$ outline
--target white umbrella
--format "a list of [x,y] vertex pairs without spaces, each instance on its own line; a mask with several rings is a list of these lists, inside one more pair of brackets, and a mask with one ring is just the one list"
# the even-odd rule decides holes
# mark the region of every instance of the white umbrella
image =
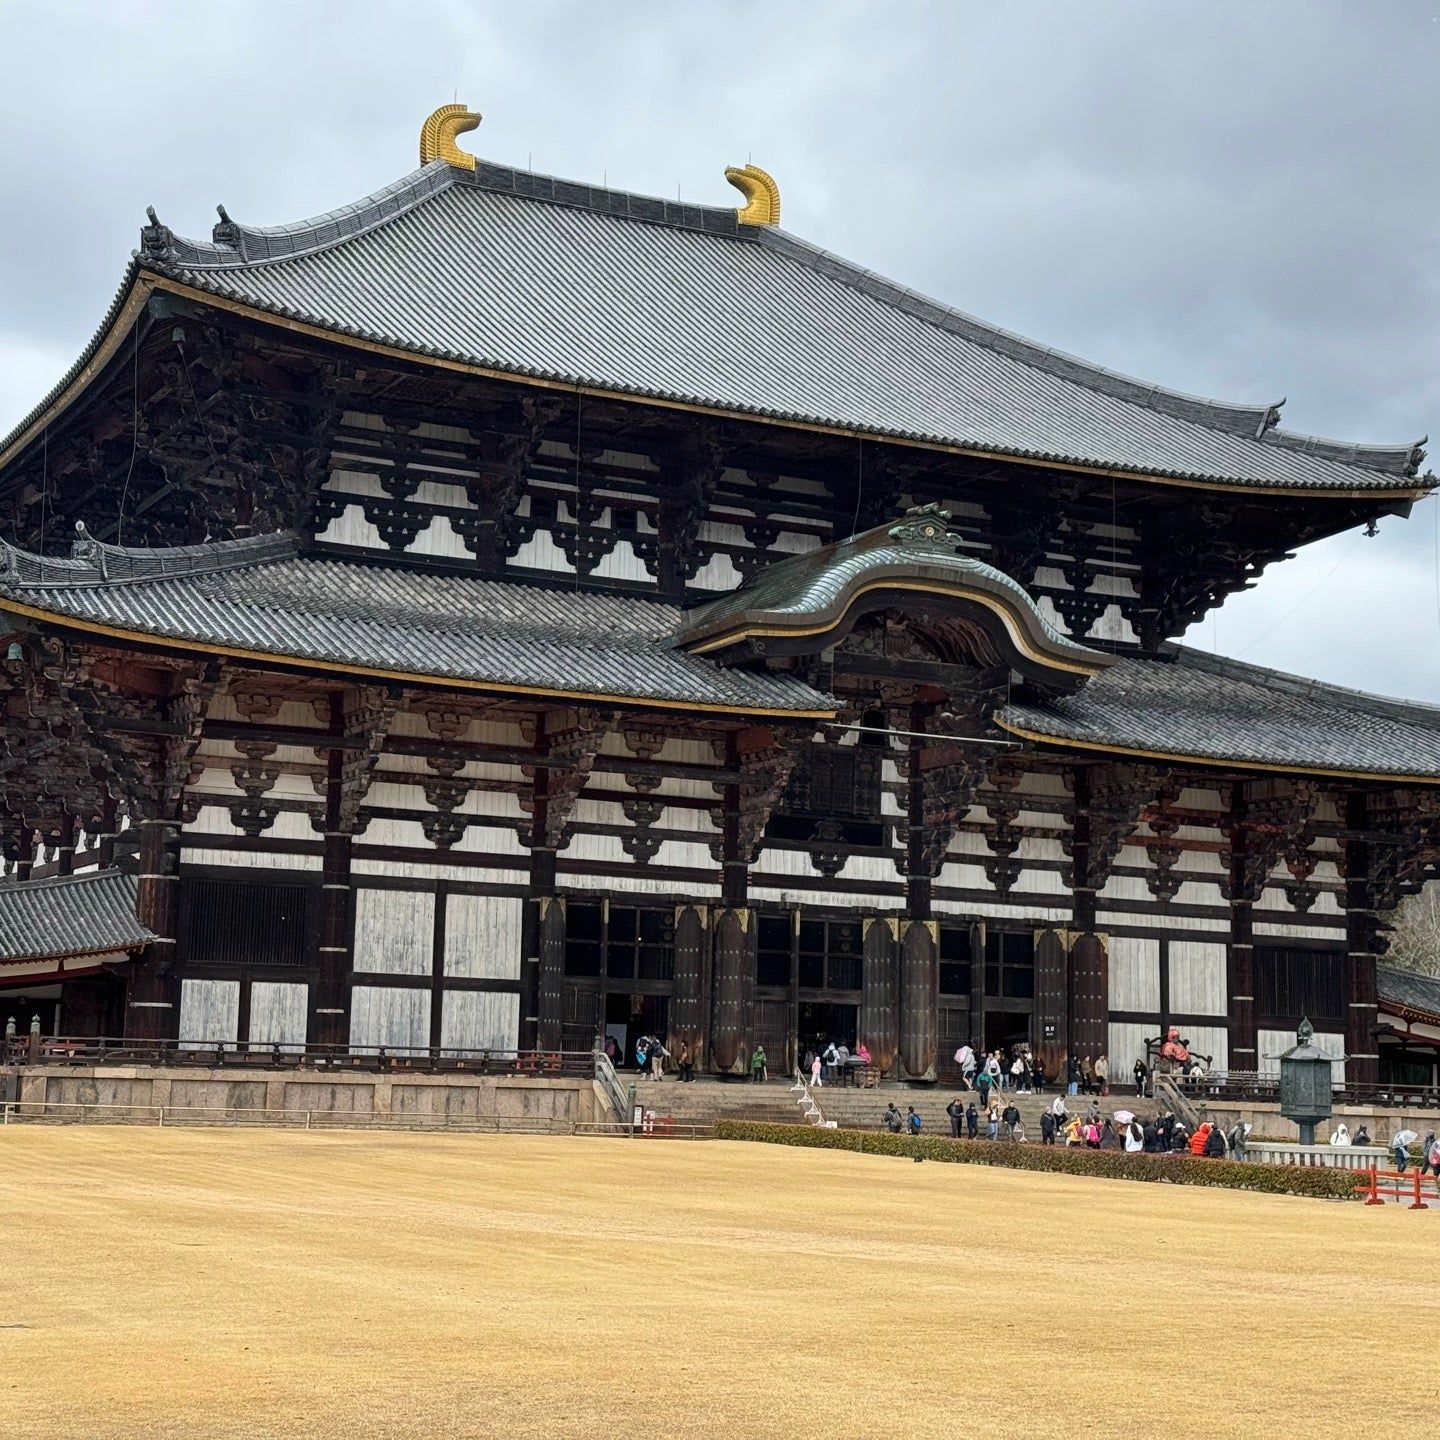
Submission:
[[1113,1117],[1115,1121],[1124,1124],[1129,1124],[1133,1122],[1135,1118],[1134,1113],[1127,1110],[1116,1110]]
[[1401,1145],[1408,1146],[1418,1138],[1418,1133],[1411,1129],[1405,1129],[1396,1133],[1392,1139],[1392,1145]]

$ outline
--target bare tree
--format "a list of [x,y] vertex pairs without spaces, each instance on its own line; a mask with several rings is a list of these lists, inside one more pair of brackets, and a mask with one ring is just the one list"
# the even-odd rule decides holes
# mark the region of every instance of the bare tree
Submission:
[[1391,917],[1392,933],[1386,963],[1427,976],[1440,977],[1440,882],[1430,882],[1417,893],[1402,900]]

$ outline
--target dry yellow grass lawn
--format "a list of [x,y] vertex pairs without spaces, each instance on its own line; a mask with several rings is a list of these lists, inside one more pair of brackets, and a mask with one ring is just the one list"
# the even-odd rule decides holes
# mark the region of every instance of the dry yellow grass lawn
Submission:
[[1440,1404],[1440,1217],[1300,1200],[1065,1178],[759,1146],[512,1137],[13,1128],[0,1134],[0,1435],[38,1437],[646,1436],[848,1437],[1336,1434],[1367,1414],[1425,1422]]

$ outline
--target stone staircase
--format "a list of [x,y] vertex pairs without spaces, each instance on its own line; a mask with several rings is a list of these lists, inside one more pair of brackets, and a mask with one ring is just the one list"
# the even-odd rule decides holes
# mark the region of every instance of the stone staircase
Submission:
[[[805,1123],[798,1096],[789,1082],[777,1078],[762,1084],[706,1078],[683,1084],[668,1077],[660,1082],[636,1080],[632,1073],[621,1075],[622,1084],[635,1083],[636,1102],[653,1111],[657,1117],[669,1117],[683,1124],[710,1124],[720,1118],[794,1124]],[[879,1129],[886,1106],[893,1101],[903,1115],[911,1105],[922,1117],[922,1134],[949,1135],[949,1120],[944,1108],[957,1096],[967,1104],[978,1099],[974,1092],[961,1093],[946,1087],[883,1083],[869,1090],[825,1085],[813,1092],[826,1121],[835,1121],[841,1128]],[[1038,1141],[1041,1111],[1050,1107],[1056,1092],[1049,1090],[1043,1095],[1014,1095],[1028,1138]],[[1134,1102],[1134,1096],[1117,1092],[1101,1099],[1104,1114],[1126,1107],[1146,1116],[1154,1112],[1155,1101]],[[1087,1097],[1066,1098],[1071,1114],[1081,1113],[1088,1103]],[[1001,1109],[1011,1097],[1001,1096]]]

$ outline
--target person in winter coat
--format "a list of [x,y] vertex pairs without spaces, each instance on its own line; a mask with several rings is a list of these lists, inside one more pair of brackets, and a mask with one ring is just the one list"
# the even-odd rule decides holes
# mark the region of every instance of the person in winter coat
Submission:
[[1094,1069],[1094,1077],[1097,1093],[1102,1096],[1108,1094],[1109,1082],[1109,1066],[1108,1057],[1102,1054],[1095,1062]]
[[966,1109],[966,1125],[968,1137],[972,1142],[977,1138],[979,1125],[979,1113],[973,1100]]
[[1038,1095],[1044,1093],[1044,1087],[1047,1077],[1044,1061],[1042,1057],[1036,1056],[1032,1062],[1031,1077],[1034,1093]]
[[1431,1130],[1426,1136],[1421,1148],[1421,1172],[1422,1176],[1428,1172],[1440,1176],[1440,1143],[1437,1139],[1436,1131]]
[[1352,1143],[1348,1128],[1344,1123],[1340,1123],[1332,1134],[1329,1142],[1332,1147],[1350,1147]]
[[1207,1141],[1214,1127],[1208,1121],[1201,1124],[1190,1138],[1188,1148],[1191,1154],[1198,1157],[1204,1154]]
[[999,1124],[999,1113],[997,1107],[992,1104],[987,1111],[986,1123],[987,1129],[987,1140],[994,1141],[998,1140]]
[[810,1069],[811,1087],[819,1087],[823,1085],[822,1071],[823,1067],[822,1057],[818,1053],[812,1056]]
[[946,1107],[946,1113],[950,1121],[952,1138],[961,1138],[963,1121],[965,1112],[964,1107],[958,1098],[954,1098]]
[[1056,1129],[1055,1118],[1051,1111],[1047,1110],[1042,1113],[1040,1122],[1041,1138],[1041,1145],[1054,1145]]
[[895,1104],[891,1101],[882,1117],[882,1123],[888,1132],[898,1134],[902,1132],[904,1121]]
[[1021,1122],[1020,1110],[1012,1102],[1002,1111],[1001,1119],[1005,1129],[1006,1138],[1015,1139],[1015,1131]]
[[1224,1134],[1219,1125],[1212,1125],[1203,1149],[1204,1157],[1222,1159],[1226,1158],[1226,1144]]
[[1107,1118],[1101,1127],[1099,1145],[1099,1149],[1112,1151],[1121,1149],[1120,1138],[1111,1120]]
[[979,1096],[980,1106],[988,1109],[992,1083],[992,1079],[988,1069],[982,1069],[976,1077],[976,1086]]
[[1138,1120],[1132,1120],[1126,1128],[1124,1134],[1124,1150],[1129,1154],[1140,1153],[1145,1149],[1145,1133],[1144,1128]]
[[1169,1143],[1169,1150],[1173,1153],[1185,1153],[1189,1150],[1191,1137],[1183,1124],[1177,1121],[1171,1128]]
[[1079,1062],[1074,1056],[1069,1056],[1066,1062],[1066,1075],[1067,1093],[1072,1097],[1079,1092],[1082,1074]]
[[1132,1071],[1136,1088],[1136,1094],[1138,1098],[1143,1098],[1148,1077],[1148,1071],[1144,1059],[1137,1059]]
[[1080,1065],[1082,1085],[1082,1093],[1088,1094],[1095,1093],[1095,1074],[1093,1061],[1090,1056],[1085,1056],[1081,1061]]
[[1161,1153],[1164,1148],[1160,1132],[1154,1123],[1147,1123],[1143,1128],[1143,1139],[1142,1146],[1144,1153]]
[[763,1046],[757,1046],[753,1052],[751,1059],[752,1083],[760,1083],[768,1079],[767,1056]]
[[906,1120],[909,1132],[913,1136],[918,1136],[922,1128],[922,1118],[911,1105],[908,1109]]
[[1252,1128],[1250,1124],[1237,1122],[1226,1138],[1231,1159],[1241,1162],[1246,1161],[1246,1141]]

